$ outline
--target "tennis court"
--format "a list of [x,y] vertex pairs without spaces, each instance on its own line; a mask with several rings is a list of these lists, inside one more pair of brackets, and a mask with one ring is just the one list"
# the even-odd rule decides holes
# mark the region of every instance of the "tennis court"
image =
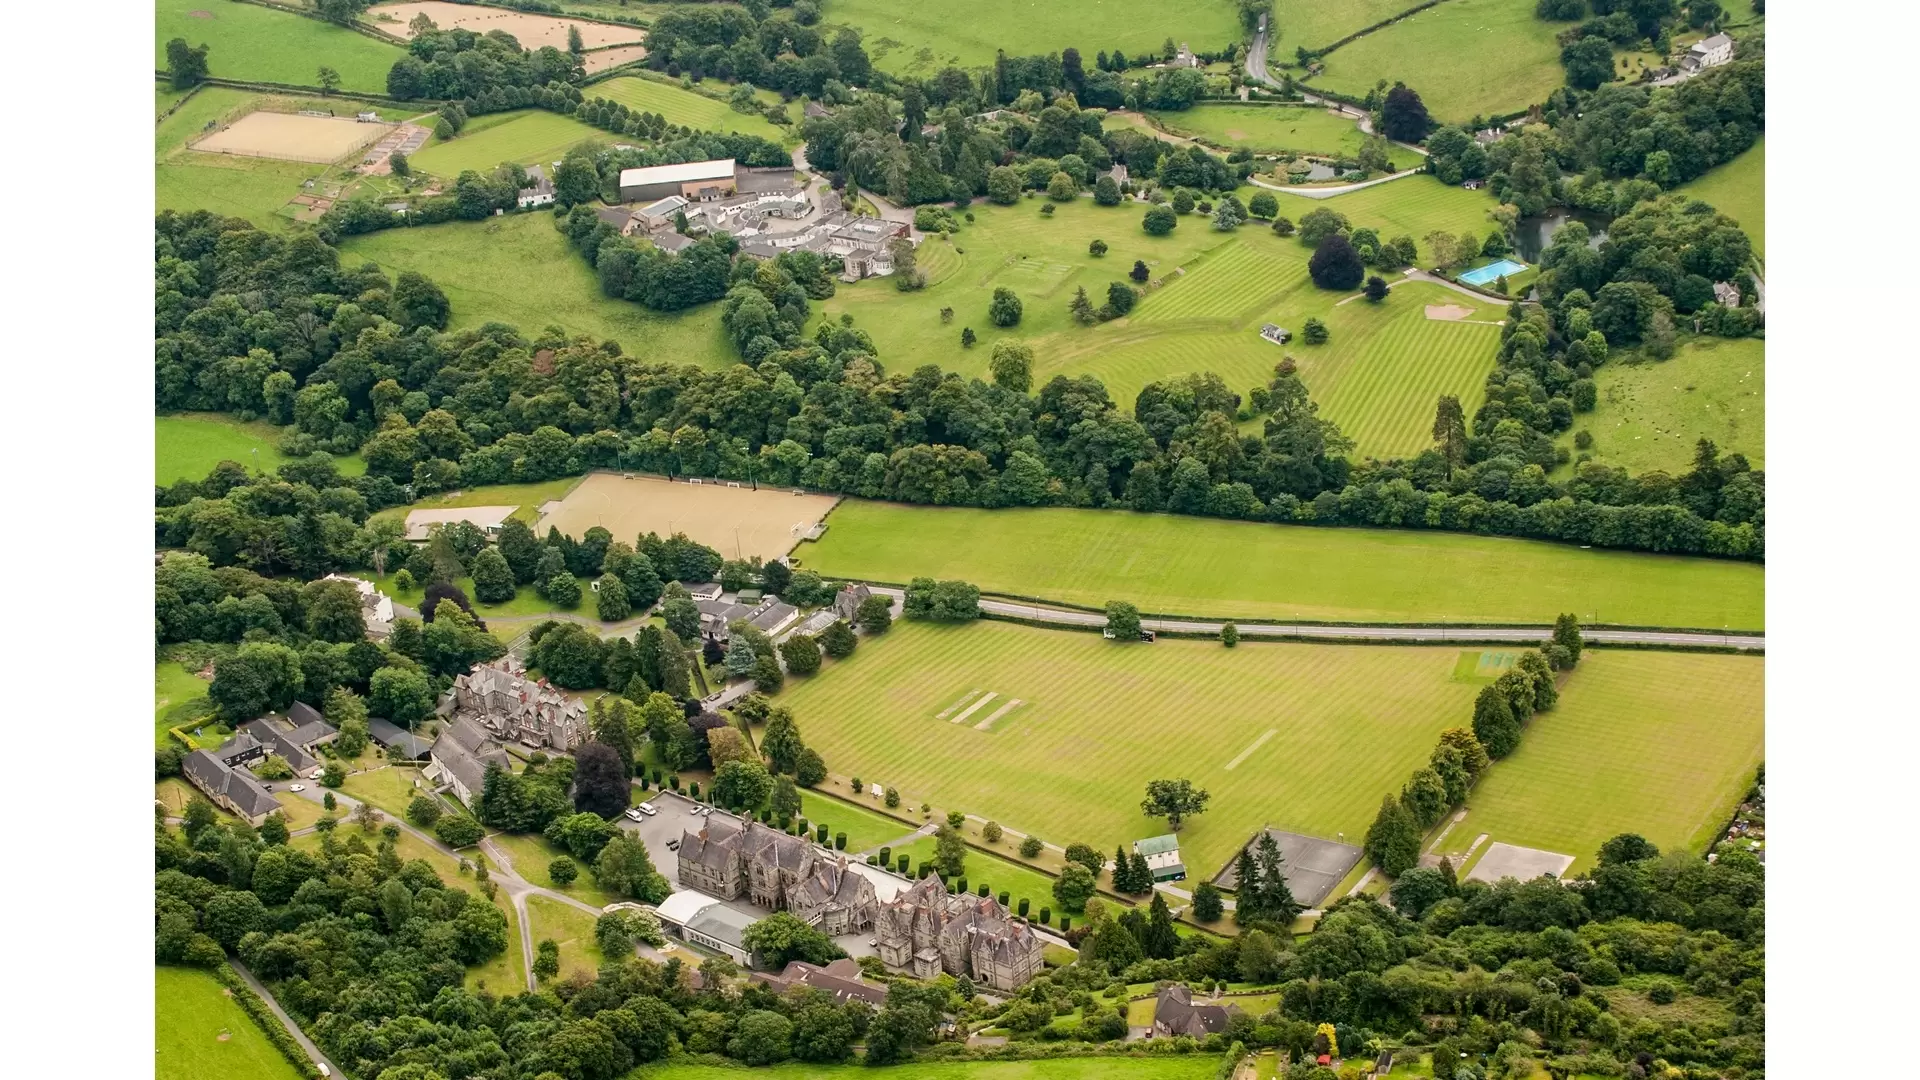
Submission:
[[1529,269],[1524,265],[1505,258],[1492,264],[1461,273],[1458,277],[1459,282],[1477,287],[1489,285],[1503,277],[1510,277]]

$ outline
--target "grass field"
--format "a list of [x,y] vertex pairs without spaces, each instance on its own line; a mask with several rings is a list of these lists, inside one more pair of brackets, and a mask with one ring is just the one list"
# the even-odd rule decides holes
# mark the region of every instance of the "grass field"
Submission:
[[[283,429],[264,421],[244,422],[219,413],[186,413],[155,417],[156,484],[169,484],[180,478],[202,480],[220,461],[229,460],[263,471],[274,469],[288,460],[276,449]],[[365,473],[365,460],[358,453],[333,459],[340,474],[353,477]]]
[[1270,66],[1277,66],[1282,59],[1291,64],[1296,47],[1304,46],[1310,50],[1322,48],[1348,35],[1416,6],[1417,0],[1282,0],[1275,8],[1272,24],[1277,32],[1270,47]]
[[918,1062],[907,1068],[876,1070],[857,1063],[841,1065],[790,1063],[752,1069],[686,1063],[644,1067],[630,1074],[629,1080],[742,1080],[745,1076],[763,1080],[854,1080],[861,1077],[891,1077],[895,1072],[914,1080],[1207,1080],[1215,1074],[1218,1054],[1195,1054],[1186,1056],[1060,1058],[1022,1061]]
[[1741,155],[1677,189],[1681,192],[1702,199],[1739,223],[1751,239],[1755,254],[1764,259],[1765,220],[1765,146],[1764,137]]
[[[1349,294],[1319,290],[1307,279],[1308,248],[1253,224],[1230,234],[1213,231],[1202,215],[1189,215],[1169,237],[1151,237],[1141,232],[1139,207],[1100,208],[1084,199],[1042,219],[1034,201],[1003,207],[975,204],[975,222],[949,241],[929,240],[919,257],[931,280],[927,288],[905,294],[884,280],[842,288],[819,308],[822,320],[848,313],[873,336],[882,359],[903,357],[984,378],[993,343],[1001,336],[1021,338],[1034,348],[1036,386],[1056,375],[1097,375],[1120,406],[1128,409],[1146,383],[1184,372],[1214,371],[1240,393],[1271,378],[1272,367],[1289,351],[1302,361],[1309,390],[1342,429],[1361,436],[1360,454],[1386,455],[1426,446],[1434,400],[1441,391],[1474,397],[1492,363],[1495,328],[1423,321],[1396,322],[1395,315],[1422,305],[1404,288],[1379,309],[1360,303],[1334,307]],[[1357,224],[1417,238],[1436,228],[1483,231],[1491,198],[1416,177],[1324,203],[1283,195],[1281,213],[1297,218],[1317,206],[1330,205]],[[1129,317],[1085,328],[1072,320],[1067,307],[1079,287],[1100,304],[1111,281],[1123,280],[1135,259],[1147,262],[1153,277],[1169,283],[1144,297]],[[1334,334],[1329,346],[1277,348],[1257,336],[1263,321],[1297,328],[1311,315],[1327,321]],[[985,315],[993,291],[1003,285],[1021,295],[1025,314],[1016,328],[995,329]],[[1382,372],[1378,396],[1335,391],[1349,358],[1363,355],[1367,369]],[[1405,208],[1394,205],[1371,191],[1401,188]],[[974,349],[962,349],[958,338],[966,326],[981,337]],[[1103,259],[1087,253],[1093,238],[1111,245]],[[944,306],[956,312],[951,324],[939,319]]]
[[[595,938],[596,917],[562,902],[536,895],[527,898],[531,934],[536,945],[543,939],[552,939],[559,945],[560,971],[553,981],[565,980],[575,972],[597,973],[604,958]],[[517,949],[519,944],[517,940],[509,942],[509,949]]]
[[848,499],[831,515],[824,539],[798,549],[805,565],[827,575],[904,582],[915,576],[968,579],[989,591],[1011,592],[1091,606],[1128,598],[1147,612],[1283,619],[1403,622],[1551,622],[1557,613],[1572,611],[1588,623],[1753,629],[1764,626],[1764,568],[1754,564],[1584,549],[1532,541],[1451,533],[1289,526],[1188,517],[1074,509],[988,510],[912,507]]
[[160,1080],[297,1080],[301,1075],[211,973],[195,969],[161,966],[155,968],[155,1077]]
[[561,159],[568,149],[588,139],[614,140],[611,135],[575,119],[543,110],[530,109],[498,113],[476,118],[453,140],[430,139],[427,145],[409,159],[412,169],[451,180],[467,169],[487,173],[503,163],[546,164]]
[[572,885],[563,887],[553,882],[547,871],[552,861],[567,853],[536,834],[491,833],[488,838],[506,853],[518,875],[539,887],[553,889],[600,908],[621,898],[600,890],[594,882],[590,868],[584,865],[579,866],[579,876]]
[[388,70],[404,55],[401,49],[339,26],[251,4],[197,0],[156,0],[155,20],[156,69],[166,70],[166,43],[179,36],[193,46],[210,45],[207,60],[212,77],[318,87],[318,67],[325,65],[338,71],[343,90],[385,93]]
[[[850,855],[886,845],[911,833],[916,826],[895,819],[884,814],[811,792],[802,792],[802,813],[810,824],[826,823],[829,827],[829,842],[835,832],[847,832],[848,840],[845,851]],[[850,794],[844,789],[836,794]]]
[[1094,51],[1119,49],[1133,59],[1150,52],[1158,55],[1166,38],[1188,42],[1195,51],[1214,51],[1244,39],[1233,4],[1227,0],[1201,0],[1172,6],[1147,0],[1082,0],[1068,7],[1051,7],[1036,0],[941,0],[905,5],[885,0],[829,0],[823,7],[823,23],[852,25],[862,32],[864,46],[877,66],[889,72],[928,77],[950,64],[969,69],[993,64],[997,48],[1019,55],[1045,54],[1076,46],[1091,59]]
[[[1576,418],[1576,429],[1588,429],[1595,438],[1590,452],[1597,461],[1638,473],[1658,468],[1677,475],[1690,467],[1697,439],[1710,437],[1723,452],[1743,452],[1756,469],[1765,467],[1765,344],[1762,339],[1687,338],[1667,362],[1619,356],[1595,371],[1599,402],[1594,412]],[[1572,447],[1570,434],[1560,441]]]
[[[1060,845],[1081,840],[1107,851],[1120,842],[1163,830],[1137,808],[1146,781],[1157,777],[1184,776],[1214,793],[1212,808],[1182,829],[1184,861],[1210,876],[1263,821],[1314,835],[1362,834],[1386,789],[1425,759],[1439,731],[1469,716],[1474,687],[1450,679],[1458,650],[1264,644],[1229,651],[1212,642],[1167,640],[1154,645],[1117,645],[1094,635],[987,622],[957,626],[906,623],[863,647],[854,660],[811,679],[790,681],[780,700],[791,707],[808,739],[837,768],[901,790],[904,802],[975,813]],[[995,692],[998,702],[1023,701],[983,731],[976,726],[1002,707],[991,702],[959,722],[937,716],[974,690]],[[1168,721],[1175,715],[1209,717],[1205,735],[1174,737]]]
[[[325,165],[187,151],[184,144],[211,123],[238,112],[261,96],[247,90],[204,86],[171,115],[156,125],[155,210],[191,211],[203,209],[246,219],[263,228],[278,230],[291,227],[292,219],[279,213],[307,180],[327,172]],[[238,12],[252,11],[276,18],[282,16],[242,3],[223,3],[220,10]]]
[[626,105],[632,109],[661,115],[670,123],[702,130],[736,132],[759,136],[777,142],[783,142],[788,134],[758,114],[744,114],[735,111],[725,102],[654,79],[635,76],[622,76],[596,84],[583,91],[590,97],[603,97]]
[[[522,993],[526,988],[526,972],[522,949],[518,915],[504,893],[498,893],[492,903],[504,913],[507,924],[507,948],[484,964],[467,968],[465,984],[468,989],[484,988],[501,997]],[[459,883],[477,898],[483,898],[468,879]]]
[[[1150,114],[1167,131],[1189,137],[1227,151],[1244,147],[1258,153],[1313,153],[1331,156],[1352,156],[1359,153],[1364,137],[1353,120],[1317,106],[1306,106],[1203,103],[1185,111]],[[1389,155],[1395,170],[1413,167],[1422,160],[1419,154],[1389,143]]]
[[421,770],[411,767],[383,766],[378,768],[349,774],[339,791],[357,800],[370,803],[376,808],[395,818],[404,819],[408,808],[413,799],[432,790],[430,784],[418,783]]
[[165,745],[169,738],[167,730],[175,721],[167,719],[170,712],[187,703],[206,698],[209,683],[181,665],[170,661],[159,661],[154,667],[155,707],[155,746]]
[[1451,829],[1441,850],[1462,850],[1481,832],[1495,841],[1545,849],[1577,857],[1570,874],[1591,866],[1601,843],[1620,832],[1639,832],[1664,850],[1683,849],[1699,854],[1728,819],[1764,754],[1764,658],[1755,657],[1653,652],[1588,652],[1563,687],[1560,707],[1535,717],[1516,752],[1490,769],[1470,797],[1468,817]]
[[1311,82],[1337,92],[1364,96],[1378,80],[1401,81],[1417,91],[1436,121],[1464,125],[1471,117],[1517,111],[1542,102],[1565,78],[1555,37],[1564,26],[1536,18],[1534,0],[1450,0],[1341,47],[1324,58],[1325,70]]
[[554,228],[549,213],[510,214],[482,222],[459,222],[386,231],[348,238],[341,245],[344,260],[371,260],[391,273],[412,269],[429,275],[447,293],[452,310],[451,329],[463,329],[497,321],[515,324],[529,337],[537,336],[546,325],[560,325],[566,332],[619,341],[625,354],[648,360],[721,367],[738,361],[720,326],[718,304],[675,315],[655,314],[637,304],[603,296],[591,269]]

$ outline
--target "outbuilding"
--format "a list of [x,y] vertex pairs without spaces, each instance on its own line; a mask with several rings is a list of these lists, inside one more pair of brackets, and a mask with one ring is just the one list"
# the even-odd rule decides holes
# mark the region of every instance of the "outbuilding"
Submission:
[[697,162],[626,169],[622,170],[619,181],[620,197],[623,202],[659,200],[671,196],[681,196],[690,200],[716,199],[734,193],[736,186],[736,159],[717,159]]

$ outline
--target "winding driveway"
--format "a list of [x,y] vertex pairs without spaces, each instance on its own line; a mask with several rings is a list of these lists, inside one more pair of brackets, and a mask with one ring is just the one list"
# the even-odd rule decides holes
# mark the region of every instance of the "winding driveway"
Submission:
[[[1539,644],[1551,639],[1551,626],[1419,626],[1399,624],[1336,625],[1304,623],[1234,622],[1242,637],[1293,640],[1419,644]],[[1764,652],[1765,635],[1675,630],[1633,630],[1596,628],[1582,630],[1584,638],[1591,643],[1666,648],[1729,648]],[[981,611],[992,615],[1084,630],[1105,627],[1105,613],[982,597]],[[1227,620],[1145,617],[1141,627],[1159,632],[1215,636]],[[873,591],[902,598],[903,589],[874,585]]]

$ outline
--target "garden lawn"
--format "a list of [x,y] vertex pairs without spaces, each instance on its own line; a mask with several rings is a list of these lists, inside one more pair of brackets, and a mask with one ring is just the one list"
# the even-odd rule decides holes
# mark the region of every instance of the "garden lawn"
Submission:
[[[397,819],[405,821],[408,807],[414,798],[431,791],[431,786],[423,784],[416,786],[419,776],[419,768],[387,765],[367,771],[348,774],[339,792],[358,800],[370,803],[376,808]],[[343,830],[357,829],[357,825],[345,824]]]
[[1324,57],[1325,70],[1305,87],[1310,91],[1314,86],[1362,97],[1381,79],[1403,82],[1418,92],[1436,122],[1463,125],[1475,116],[1518,112],[1541,102],[1566,80],[1555,35],[1567,25],[1537,19],[1534,0],[1450,0],[1351,42]]
[[251,4],[211,0],[156,0],[155,17],[156,70],[166,70],[166,42],[179,36],[193,46],[210,45],[207,61],[210,75],[228,79],[319,87],[318,68],[325,65],[338,71],[343,90],[385,93],[387,73],[404,54],[401,48],[319,20]]
[[161,660],[154,665],[155,707],[155,746],[166,746],[170,740],[168,729],[181,723],[194,713],[206,702],[209,683],[176,662]]
[[[1084,198],[1042,218],[1038,199],[1006,207],[975,204],[975,222],[948,239],[929,239],[918,256],[931,281],[924,290],[902,293],[889,280],[843,286],[817,309],[822,321],[850,313],[888,363],[933,363],[964,376],[985,378],[994,342],[1016,337],[1033,347],[1036,387],[1057,375],[1094,375],[1122,408],[1130,408],[1144,385],[1181,373],[1212,371],[1239,393],[1268,382],[1274,365],[1289,351],[1302,361],[1309,392],[1345,431],[1361,435],[1360,454],[1412,453],[1428,445],[1433,404],[1442,391],[1477,401],[1497,340],[1495,328],[1425,321],[1417,316],[1384,333],[1400,297],[1371,312],[1360,304],[1334,305],[1355,293],[1320,290],[1306,276],[1310,249],[1255,222],[1221,234],[1199,213],[1183,217],[1172,235],[1152,238],[1140,230],[1140,206],[1099,207]],[[1281,213],[1294,219],[1327,205],[1360,226],[1379,228],[1383,237],[1422,236],[1434,229],[1484,231],[1491,198],[1415,176],[1374,190],[1401,188],[1414,209],[1393,208],[1378,196],[1325,201],[1280,195]],[[1077,288],[1085,288],[1095,306],[1104,303],[1109,283],[1126,280],[1135,259],[1146,262],[1153,280],[1167,283],[1146,293],[1128,317],[1089,327],[1076,324],[1067,310]],[[1334,336],[1326,348],[1277,347],[1258,337],[1259,326],[1269,321],[1298,330],[1307,316],[1328,320]],[[1013,329],[994,328],[986,314],[994,289],[1005,286],[1022,297],[1024,317]],[[1338,358],[1362,355],[1375,389],[1342,397],[1332,392],[1348,366]],[[1094,238],[1108,242],[1109,254],[1095,259],[1087,250]],[[980,339],[971,350],[960,345],[961,329],[972,328]],[[1474,318],[1503,316],[1490,306]],[[941,322],[940,311],[953,308],[952,322]]]
[[623,76],[595,84],[583,91],[589,97],[603,97],[626,105],[631,109],[663,116],[668,123],[705,131],[739,132],[781,142],[788,137],[787,132],[771,123],[760,113],[744,114],[733,110],[728,103],[666,82],[639,76]]
[[1676,191],[1704,200],[1739,223],[1751,239],[1754,253],[1764,260],[1765,218],[1765,151],[1763,137],[1750,148],[1732,160],[1681,186]]
[[[1659,468],[1677,476],[1690,468],[1698,438],[1711,438],[1723,453],[1742,452],[1756,470],[1764,467],[1765,433],[1765,342],[1761,339],[1685,338],[1670,360],[1658,361],[1629,354],[1615,357],[1594,372],[1599,401],[1593,413],[1577,415],[1574,431],[1585,429],[1593,434],[1592,459],[1637,474]],[[1574,436],[1567,434],[1559,441],[1572,449]]]
[[[1170,515],[1074,509],[990,510],[916,507],[846,499],[832,512],[824,539],[797,549],[805,565],[827,576],[904,583],[917,576],[965,579],[991,592],[1034,596],[1092,607],[1126,598],[1148,613],[1358,622],[1464,622],[1545,624],[1567,611],[1590,623],[1751,630],[1764,627],[1764,567],[1750,563],[1599,550],[1527,540],[1438,532],[1292,526]],[[829,758],[836,770],[852,771],[849,764]]]
[[159,1080],[300,1080],[301,1075],[211,972],[190,968],[157,966],[155,970],[155,1077]]
[[1271,24],[1277,31],[1269,47],[1269,66],[1278,67],[1283,61],[1292,64],[1296,48],[1304,47],[1311,51],[1318,50],[1362,29],[1388,19],[1417,5],[1418,0],[1289,0],[1277,8]]
[[867,852],[905,837],[914,831],[917,826],[853,804],[812,791],[803,791],[801,816],[805,817],[811,827],[824,823],[829,826],[829,846],[837,832],[845,832],[848,837],[845,852],[850,856]]
[[[596,917],[562,902],[536,895],[527,898],[529,920],[536,949],[542,939],[552,939],[559,945],[560,961],[559,974],[551,982],[564,980],[576,972],[583,972],[590,976],[595,975],[605,959],[595,937]],[[510,947],[517,947],[518,942],[510,942]]]
[[[1151,113],[1156,122],[1167,131],[1207,143],[1226,152],[1241,148],[1264,154],[1287,152],[1349,157],[1359,154],[1364,137],[1352,118],[1312,105],[1268,105],[1225,103],[1204,103],[1184,111]],[[1420,154],[1389,143],[1389,156],[1395,171],[1413,167],[1422,161]]]
[[525,109],[475,117],[455,139],[444,141],[435,136],[420,151],[408,159],[413,170],[452,180],[467,169],[487,173],[504,162],[548,165],[562,158],[568,149],[591,138],[614,142],[614,136],[570,117],[540,109]]
[[929,77],[950,64],[968,69],[993,65],[998,49],[1021,55],[1039,55],[1073,47],[1081,49],[1087,70],[1093,70],[1096,51],[1120,49],[1131,58],[1160,53],[1167,38],[1188,43],[1195,51],[1218,51],[1245,38],[1232,0],[1198,0],[1173,6],[1148,0],[1080,0],[1070,5],[1049,5],[1036,0],[931,0],[910,5],[887,0],[829,0],[823,7],[823,23],[857,27],[875,65],[891,73]]
[[[1182,829],[1183,854],[1196,879],[1213,875],[1263,822],[1317,836],[1362,835],[1385,794],[1427,758],[1441,729],[1468,721],[1475,687],[1450,679],[1458,649],[1252,644],[1231,651],[1206,641],[1115,644],[1098,636],[994,622],[942,626],[911,622],[863,645],[852,661],[816,678],[790,681],[779,700],[793,709],[806,738],[834,767],[901,790],[904,803],[977,814],[1056,844],[1086,842],[1101,850],[1165,830],[1138,810],[1142,790],[1154,778],[1185,777],[1213,793],[1212,808]],[[973,690],[996,692],[996,700],[959,722],[937,717]],[[1007,701],[1024,702],[984,731],[975,727]],[[1204,730],[1169,722],[1174,717],[1206,717]]]
[[367,259],[391,273],[412,269],[430,276],[448,296],[452,313],[450,329],[476,328],[493,321],[515,324],[526,338],[537,337],[547,325],[558,325],[566,332],[619,341],[624,354],[645,360],[721,367],[737,362],[737,354],[720,327],[718,304],[679,313],[654,313],[636,303],[604,296],[590,267],[557,230],[549,213],[510,214],[480,222],[459,222],[378,232],[342,240],[342,255],[354,264]]
[[595,907],[603,907],[622,898],[603,891],[595,884],[590,865],[575,859],[580,874],[571,885],[563,887],[554,882],[548,874],[548,868],[552,861],[568,853],[535,834],[489,833],[489,840],[505,852],[511,861],[514,872],[532,884],[564,893]]
[[1764,659],[1756,656],[1623,651],[1589,651],[1562,687],[1559,707],[1532,719],[1516,753],[1490,768],[1469,798],[1469,814],[1450,831],[1442,850],[1462,850],[1481,832],[1491,840],[1576,856],[1569,875],[1592,866],[1601,843],[1623,832],[1638,832],[1661,848],[1700,854],[1729,819],[1764,756]]
[[[503,892],[497,894],[492,903],[505,914],[507,925],[507,944],[505,949],[484,964],[466,968],[465,986],[469,989],[486,989],[501,997],[515,995],[525,991],[527,977],[522,948],[518,914]],[[484,898],[468,881],[461,884],[478,898]]]
[[[912,1080],[1208,1080],[1216,1074],[1219,1055],[1198,1053],[1186,1056],[1053,1058],[1023,1061],[983,1061],[919,1062],[910,1068]],[[738,1080],[749,1075],[757,1080],[853,1080],[874,1075],[872,1069],[856,1063],[837,1065],[790,1063],[750,1070],[733,1067],[681,1063],[640,1068],[628,1080]]]

